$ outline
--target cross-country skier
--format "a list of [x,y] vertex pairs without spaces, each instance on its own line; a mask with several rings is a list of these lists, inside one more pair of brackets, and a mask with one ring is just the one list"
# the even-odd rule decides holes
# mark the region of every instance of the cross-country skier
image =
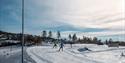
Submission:
[[55,40],[54,43],[53,48],[56,48],[57,46],[57,42]]
[[59,51],[62,49],[63,52],[63,50],[64,45],[63,41],[61,41]]
[[70,43],[71,49],[72,47],[73,42],[71,40]]

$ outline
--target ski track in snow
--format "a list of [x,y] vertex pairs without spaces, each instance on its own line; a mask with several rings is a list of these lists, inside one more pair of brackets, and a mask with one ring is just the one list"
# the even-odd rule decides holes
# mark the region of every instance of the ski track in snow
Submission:
[[[115,63],[115,62],[114,60],[116,60],[112,58],[113,57],[114,57],[116,56],[109,57],[110,60],[111,58],[113,59],[112,61],[108,60],[107,62],[103,60],[102,59],[106,57],[101,57],[101,59],[100,59],[99,55],[102,54],[104,54],[104,55],[101,55],[103,56],[105,55],[106,56],[105,54],[110,54],[113,52],[111,51],[116,51],[116,52],[120,50],[120,52],[125,50],[125,48],[110,48],[104,47],[106,48],[98,46],[97,47],[94,45],[93,47],[91,46],[87,46],[88,48],[90,47],[91,51],[92,49],[93,51],[80,52],[76,49],[81,48],[83,47],[79,46],[74,46],[74,48],[66,47],[65,46],[63,53],[61,50],[59,53],[58,48],[53,49],[51,46],[36,46],[28,48],[27,51],[28,55],[38,63],[108,63],[110,62]],[[122,60],[125,60],[125,58],[121,58],[123,59],[119,59],[119,61],[116,61],[116,63],[118,62],[119,63],[125,63],[125,61]],[[98,49],[93,50],[95,49],[93,49],[94,47]],[[116,55],[117,57],[119,56],[117,55]],[[95,56],[96,55],[98,56]]]

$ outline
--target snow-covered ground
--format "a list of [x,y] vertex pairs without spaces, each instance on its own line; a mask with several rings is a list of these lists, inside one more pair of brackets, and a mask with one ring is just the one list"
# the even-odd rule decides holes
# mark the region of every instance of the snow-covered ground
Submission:
[[[21,50],[21,46],[8,46],[4,47],[0,47],[0,63],[22,63],[21,56],[22,55]],[[25,50],[28,48],[26,46],[24,49],[24,63],[35,63],[27,54]]]
[[[60,51],[59,53],[58,49],[60,48],[52,48],[51,44],[50,46],[37,46],[31,47],[26,50],[28,54],[31,58],[35,60],[35,62],[40,63],[125,63],[125,56],[121,56],[123,51],[124,55],[125,55],[125,47],[121,47],[117,48],[118,47],[112,47],[108,48],[106,45],[102,45],[88,44],[77,44],[73,45],[73,49],[72,47],[71,49],[69,45],[65,45],[64,50],[65,51]],[[90,50],[84,50],[85,48],[83,47],[86,47]]]
[[4,56],[9,57],[21,51],[21,48],[16,46],[9,46],[5,47],[0,47],[0,56]]

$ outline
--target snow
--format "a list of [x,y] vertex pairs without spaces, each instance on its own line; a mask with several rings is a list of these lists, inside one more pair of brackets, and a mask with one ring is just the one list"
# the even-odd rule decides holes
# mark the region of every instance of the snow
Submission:
[[19,43],[21,41],[13,40],[5,40],[4,42],[16,43]]
[[20,52],[21,50],[22,49],[16,46],[9,46],[7,47],[1,47],[0,50],[0,55],[4,56],[5,55],[9,55],[7,56],[14,55],[16,53]]
[[[22,62],[21,58],[22,60],[21,56],[22,54],[21,50],[21,46],[7,46],[5,47],[0,47],[0,63],[22,63]],[[34,61],[27,55],[26,50],[28,47],[24,47],[24,63],[35,63],[35,61]]]
[[[118,47],[120,48],[114,47],[110,47],[110,48],[105,45],[101,45],[89,44],[76,44],[72,46],[74,47],[72,48],[70,48],[70,45],[65,45],[64,50],[65,51],[60,51],[59,53],[58,49],[60,48],[52,48],[52,45],[48,46],[37,46],[31,47],[26,50],[29,56],[37,63],[125,63],[125,56],[121,56],[122,51],[125,55],[125,47]],[[90,50],[92,51],[84,50],[84,47],[86,47]],[[81,49],[82,47],[84,51],[79,51],[79,49]]]

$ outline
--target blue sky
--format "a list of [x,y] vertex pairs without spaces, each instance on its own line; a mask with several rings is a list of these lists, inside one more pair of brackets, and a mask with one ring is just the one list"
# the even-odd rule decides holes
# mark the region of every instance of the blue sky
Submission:
[[[25,33],[32,34],[41,35],[41,32],[44,30],[50,31],[48,30],[52,30],[55,34],[57,30],[61,31],[62,35],[62,37],[67,37],[68,34],[73,34],[75,33],[79,36],[77,37],[82,37],[83,35],[91,37],[93,37],[95,36],[100,38],[101,39],[113,38],[115,40],[125,40],[124,35],[125,37],[125,28],[124,30],[125,24],[125,16],[123,15],[124,11],[124,5],[123,1],[125,0],[25,0]],[[0,29],[4,31],[13,32],[21,32],[21,0],[0,0]]]

